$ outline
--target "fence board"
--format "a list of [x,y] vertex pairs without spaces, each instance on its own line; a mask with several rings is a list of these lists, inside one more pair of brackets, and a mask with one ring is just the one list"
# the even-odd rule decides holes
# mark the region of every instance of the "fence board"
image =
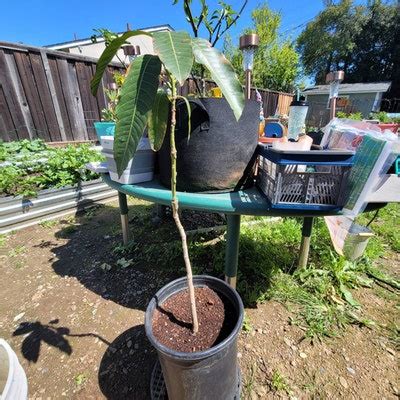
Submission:
[[16,130],[17,130],[18,139],[30,138],[29,130],[27,126],[21,109],[21,105],[19,104],[17,94],[15,93],[15,89],[11,82],[10,75],[4,51],[0,48],[0,84],[3,88],[4,94],[7,104],[9,110]]
[[54,107],[43,64],[42,59],[40,53],[34,53],[30,53],[30,57],[33,73],[38,89],[39,96],[40,100],[44,113],[48,131],[48,134],[50,138],[50,141],[57,141],[61,140],[60,130],[55,112]]
[[[77,91],[77,84],[75,71],[70,68],[67,59],[57,59],[57,63],[61,84],[62,84],[63,92],[72,132],[72,140],[86,140],[86,131],[82,106],[80,100],[79,87]],[[80,105],[78,109],[78,101]]]
[[14,124],[8,107],[2,86],[0,85],[0,108],[1,112],[0,117],[0,139],[4,141],[9,141],[18,140],[18,138]]
[[19,74],[26,97],[32,118],[35,132],[34,137],[39,137],[49,141],[51,137],[47,134],[48,130],[46,125],[44,112],[41,106],[38,90],[33,76],[33,72],[28,53],[22,52],[15,52],[14,55]]
[[80,92],[86,128],[88,134],[88,138],[92,140],[96,139],[96,136],[93,123],[99,120],[100,118],[98,109],[96,99],[90,92],[90,86],[91,74],[88,73],[88,68],[86,64],[82,62],[76,62],[76,72],[79,85]]
[[57,95],[48,59],[45,51],[41,49],[40,53],[43,65],[52,100],[61,138],[63,141],[67,141],[63,120],[61,112],[60,106]]
[[57,98],[59,106],[65,132],[65,137],[66,137],[65,141],[73,141],[73,133],[69,119],[66,103],[63,92],[60,76],[58,68],[57,59],[52,57],[48,57],[48,60]]

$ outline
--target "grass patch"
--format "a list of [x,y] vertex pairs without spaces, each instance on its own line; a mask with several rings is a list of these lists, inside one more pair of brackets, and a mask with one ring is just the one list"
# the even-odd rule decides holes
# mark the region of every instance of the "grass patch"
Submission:
[[39,224],[41,227],[49,229],[50,228],[55,227],[58,223],[58,221],[56,220],[43,220],[45,221],[41,221]]
[[[350,323],[371,327],[375,324],[363,314],[362,306],[353,295],[353,289],[372,286],[377,279],[392,283],[396,281],[386,273],[374,266],[374,260],[388,250],[395,250],[397,245],[398,231],[393,218],[400,211],[400,205],[395,205],[381,211],[378,219],[372,225],[373,230],[377,224],[376,236],[370,242],[367,248],[366,256],[357,262],[350,262],[334,253],[328,231],[322,218],[316,219],[312,236],[309,265],[301,270],[297,270],[298,253],[301,236],[302,219],[286,218],[272,222],[264,217],[245,218],[243,220],[257,223],[243,224],[241,228],[238,279],[238,291],[247,307],[269,300],[275,300],[284,304],[294,312],[291,321],[303,329],[305,337],[312,338],[332,337],[339,334],[344,327]],[[172,220],[166,220],[155,228],[152,220],[151,207],[139,205],[140,213],[130,213],[130,218],[134,224],[134,239],[127,247],[110,243],[110,248],[118,257],[133,261],[133,265],[152,265],[156,264],[158,268],[167,270],[176,276],[182,276],[185,272],[180,239]],[[225,251],[225,232],[208,232],[193,235],[187,238],[194,274],[209,274],[223,278]],[[360,216],[360,222],[368,221],[372,215]],[[245,323],[245,327],[252,329],[250,324]]]
[[284,376],[277,371],[274,371],[272,376],[270,386],[271,384],[271,389],[276,392],[281,392],[283,391],[289,393],[290,391],[289,385],[288,385]]
[[26,249],[26,247],[22,245],[18,245],[9,251],[8,256],[11,257],[16,257],[25,253]]

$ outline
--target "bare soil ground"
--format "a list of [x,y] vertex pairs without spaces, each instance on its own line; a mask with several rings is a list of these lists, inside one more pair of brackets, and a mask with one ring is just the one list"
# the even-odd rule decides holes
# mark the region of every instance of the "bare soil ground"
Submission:
[[[39,225],[6,236],[0,249],[0,336],[6,339],[15,350],[27,374],[30,399],[149,399],[149,379],[156,357],[145,336],[143,324],[145,307],[152,295],[163,285],[180,274],[172,265],[170,270],[160,269],[157,263],[137,263],[133,266],[123,259],[112,251],[121,241],[118,210],[113,204],[83,215],[60,221],[56,224]],[[370,328],[351,325],[339,336],[312,342],[304,338],[304,331],[290,322],[297,311],[276,302],[268,302],[246,311],[251,326],[247,332],[243,331],[239,341],[239,358],[243,379],[242,397],[248,399],[296,398],[301,399],[394,399],[398,397],[400,385],[398,378],[398,338],[394,337],[392,327],[399,323],[398,294],[376,286],[356,290],[353,295],[366,308],[368,316],[376,323]],[[136,206],[131,217],[132,232],[140,235],[143,217],[154,226],[154,235],[161,229],[172,230],[173,225],[159,221],[151,216],[151,207],[147,202],[135,201]],[[199,219],[197,226],[205,227],[223,223],[222,217],[190,215],[190,220]],[[392,253],[380,261],[395,274],[400,264],[400,255]]]

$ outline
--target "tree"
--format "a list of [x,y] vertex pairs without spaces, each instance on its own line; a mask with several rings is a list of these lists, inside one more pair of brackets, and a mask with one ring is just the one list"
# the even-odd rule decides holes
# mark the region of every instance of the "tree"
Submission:
[[384,3],[380,0],[374,0],[365,5],[357,5],[351,0],[342,0],[337,3],[332,2],[310,23],[300,35],[297,43],[305,73],[314,77],[317,84],[324,83],[326,74],[332,70],[344,69],[346,82],[366,82],[386,80],[399,81],[398,61],[400,57],[399,42],[400,38],[399,17],[399,6],[394,2]]
[[[253,85],[260,88],[267,88],[272,90],[287,91],[292,91],[299,73],[299,56],[292,43],[288,40],[280,41],[278,32],[281,22],[281,15],[271,10],[266,3],[252,11],[252,26],[246,29],[244,33],[256,32],[259,36],[260,42],[259,47],[255,54],[253,72]],[[224,49],[225,56],[230,60],[242,82],[244,81],[244,73],[242,65],[243,58],[242,53],[236,46],[233,46],[231,38],[225,38]]]

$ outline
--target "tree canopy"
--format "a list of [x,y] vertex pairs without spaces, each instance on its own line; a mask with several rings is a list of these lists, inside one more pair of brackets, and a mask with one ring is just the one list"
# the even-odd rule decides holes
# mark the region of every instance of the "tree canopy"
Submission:
[[[252,84],[257,87],[281,91],[292,91],[299,73],[299,56],[290,40],[280,40],[278,33],[281,22],[281,14],[271,10],[266,3],[252,10],[252,26],[246,29],[243,33],[257,32],[260,40],[259,47],[255,54],[253,72]],[[224,48],[224,52],[227,58],[230,60],[242,82],[244,81],[244,73],[242,63],[243,60],[242,53],[237,47],[233,45],[230,37],[225,39]]]
[[337,2],[327,2],[327,7],[311,22],[307,26],[298,39],[298,46],[305,73],[314,77],[317,84],[325,83],[325,75],[332,70],[345,70],[345,82],[366,82],[392,80],[394,88],[400,84],[400,72],[399,68],[400,52],[400,9],[398,3],[393,1],[385,2],[378,0],[369,1],[367,5],[357,5],[351,0],[341,0]]

